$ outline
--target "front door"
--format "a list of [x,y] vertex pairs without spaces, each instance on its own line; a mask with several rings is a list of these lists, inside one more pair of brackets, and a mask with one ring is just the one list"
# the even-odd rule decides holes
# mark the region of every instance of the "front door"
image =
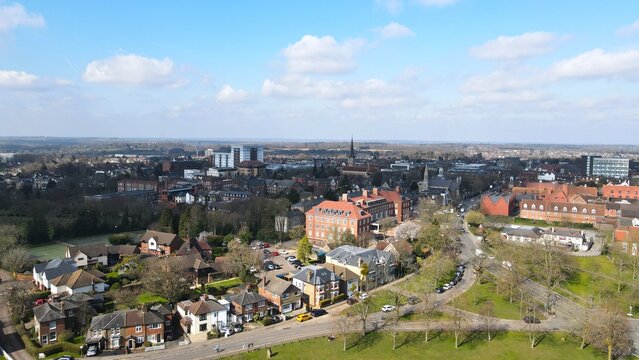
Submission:
[[128,339],[127,343],[127,347],[130,349],[133,349],[135,346],[135,340],[133,339]]

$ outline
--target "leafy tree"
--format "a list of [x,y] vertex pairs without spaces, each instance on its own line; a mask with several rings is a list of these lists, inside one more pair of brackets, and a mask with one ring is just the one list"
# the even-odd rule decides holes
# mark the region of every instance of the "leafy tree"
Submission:
[[239,238],[241,242],[245,244],[249,244],[251,242],[252,236],[251,232],[246,229],[243,229],[238,235]]
[[370,270],[369,271],[369,267],[367,263],[363,262],[360,266],[360,275],[363,280],[362,282],[363,288],[363,290],[366,290],[367,288],[368,275]]
[[45,242],[49,240],[49,230],[47,221],[45,217],[39,213],[35,213],[30,220],[27,225],[27,238],[30,243],[40,243]]
[[352,186],[349,178],[345,176],[342,176],[339,181],[338,186],[338,193],[343,194],[341,193],[345,193],[351,190],[351,186]]
[[183,238],[187,238],[189,235],[189,227],[190,211],[190,207],[187,207],[182,213],[180,216],[179,223],[179,234],[178,232],[179,237]]
[[170,208],[166,207],[162,210],[159,220],[159,225],[160,231],[165,232],[173,233],[174,231],[173,218],[173,214]]
[[293,240],[298,240],[302,238],[305,234],[306,231],[304,226],[297,226],[289,230],[289,237]]
[[286,197],[290,202],[292,204],[294,204],[300,201],[300,196],[298,192],[295,189],[291,188],[287,194]]
[[228,245],[229,251],[227,255],[228,262],[225,265],[225,272],[237,275],[245,283],[255,283],[255,276],[252,275],[251,271],[251,267],[258,268],[261,261],[259,254],[256,252],[251,250],[246,243],[240,243],[236,241],[231,241]]
[[469,225],[477,227],[485,222],[485,217],[482,213],[475,211],[469,211],[466,215],[466,221],[467,221]]
[[340,198],[339,197],[337,193],[331,189],[329,189],[323,194],[323,198],[327,200],[336,201]]
[[298,242],[297,249],[297,257],[301,260],[299,261],[305,262],[309,260],[312,250],[312,246],[310,242],[309,241],[307,236],[303,236]]

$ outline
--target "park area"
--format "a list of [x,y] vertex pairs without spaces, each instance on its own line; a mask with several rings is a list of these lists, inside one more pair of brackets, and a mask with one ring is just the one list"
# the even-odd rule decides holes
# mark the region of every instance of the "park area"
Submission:
[[[54,242],[46,244],[28,246],[29,253],[40,260],[46,260],[58,257],[64,257],[65,255],[67,245],[72,245],[77,246],[82,245],[105,244],[109,245],[108,238],[115,234],[103,234],[101,235],[97,235],[70,239],[59,242]],[[130,232],[126,233],[136,239],[145,232],[142,231],[137,231],[135,232]]]
[[[417,332],[399,333],[398,338],[398,349],[392,350],[392,335],[381,332],[369,333],[365,338],[356,341],[355,334],[347,346],[347,351],[342,351],[343,343],[339,337],[331,343],[324,337],[290,343],[271,348],[275,359],[354,359],[384,360],[391,359],[454,359],[463,360],[504,359],[512,360],[525,359],[561,360],[566,359],[604,359],[604,353],[590,347],[580,351],[578,341],[565,334],[548,334],[542,337],[536,348],[531,348],[527,333],[500,333],[492,341],[488,342],[485,335],[480,333],[472,333],[465,337],[461,346],[455,349],[453,336],[446,333],[440,333],[424,344],[424,334]],[[234,356],[231,359],[262,359],[266,357],[266,350],[262,349]]]

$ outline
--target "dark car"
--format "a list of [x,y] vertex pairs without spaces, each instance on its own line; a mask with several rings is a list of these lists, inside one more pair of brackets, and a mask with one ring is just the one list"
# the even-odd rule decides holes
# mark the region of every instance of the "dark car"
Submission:
[[323,315],[327,314],[327,311],[323,309],[315,309],[310,312],[311,316],[315,317],[319,317]]
[[358,303],[359,301],[358,299],[351,297],[352,298],[348,298],[346,302],[347,302],[348,305],[352,305]]
[[265,255],[269,255],[272,253],[267,249],[263,249],[263,254]]
[[528,324],[540,324],[541,322],[538,318],[531,316],[525,316],[523,319],[524,322]]
[[444,292],[446,291],[442,288],[438,288],[434,291],[438,294],[440,294]]
[[70,355],[66,355],[62,356],[54,359],[57,360],[74,360],[74,357]]
[[294,266],[299,266],[301,267],[303,265],[301,261],[297,260],[293,261],[290,264]]

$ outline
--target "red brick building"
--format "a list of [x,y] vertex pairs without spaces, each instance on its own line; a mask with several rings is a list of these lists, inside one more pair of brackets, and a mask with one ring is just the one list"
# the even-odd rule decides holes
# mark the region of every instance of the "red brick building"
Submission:
[[602,196],[605,198],[633,200],[639,199],[639,186],[630,186],[626,183],[621,183],[623,184],[617,185],[610,184],[602,186]]
[[159,188],[159,182],[156,180],[127,179],[125,179],[118,181],[117,185],[118,185],[117,191],[120,192],[131,191],[152,190],[158,194]]
[[480,202],[480,209],[483,214],[489,216],[512,216],[514,212],[515,208],[515,196],[511,194],[505,195],[483,195]]
[[183,245],[183,241],[175,234],[149,230],[140,238],[140,253],[155,255],[167,255],[174,254]]

